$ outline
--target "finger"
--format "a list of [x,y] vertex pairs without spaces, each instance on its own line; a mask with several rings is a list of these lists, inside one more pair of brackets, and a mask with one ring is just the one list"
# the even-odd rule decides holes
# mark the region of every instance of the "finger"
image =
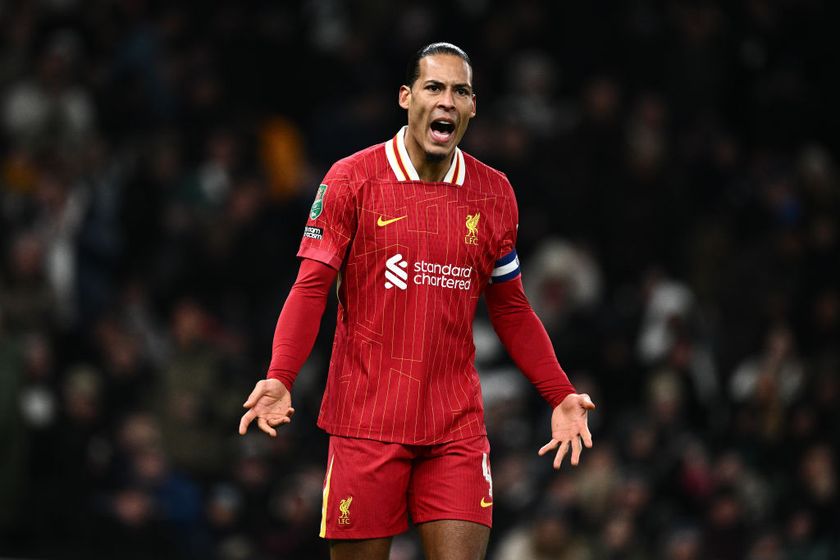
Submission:
[[268,419],[268,424],[272,427],[290,423],[291,419],[287,416],[279,416],[273,417]]
[[597,407],[592,401],[589,395],[584,393],[585,394],[580,394],[582,398],[580,402],[582,408],[586,410],[593,410]]
[[243,415],[240,421],[239,428],[239,435],[245,435],[250,424],[253,420],[255,418],[256,414],[252,408]]
[[577,466],[579,462],[582,449],[581,437],[574,437],[571,443],[572,447],[571,463],[573,466]]
[[296,410],[292,407],[290,407],[287,412],[288,419],[289,418],[290,418],[294,415],[295,411]]
[[243,407],[248,408],[252,408],[259,399],[263,394],[265,389],[264,388],[265,385],[262,380],[255,385],[255,386],[243,405]]
[[587,448],[591,448],[593,446],[593,442],[591,433],[588,427],[588,422],[584,421],[580,434],[584,444]]
[[558,444],[558,440],[552,439],[550,442],[541,447],[538,453],[539,456],[543,456],[550,451],[556,448]]
[[260,429],[264,432],[274,438],[277,434],[276,429],[272,428],[264,417],[259,417],[257,422]]
[[559,448],[553,464],[554,468],[559,470],[562,464],[564,458],[568,451],[569,447],[569,441],[563,441]]

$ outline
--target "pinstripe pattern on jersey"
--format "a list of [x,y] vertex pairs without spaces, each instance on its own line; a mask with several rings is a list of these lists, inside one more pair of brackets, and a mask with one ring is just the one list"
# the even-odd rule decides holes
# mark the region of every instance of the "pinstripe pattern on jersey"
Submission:
[[[500,263],[515,253],[517,212],[514,194],[505,176],[458,150],[448,175],[463,182],[461,188],[449,188],[453,183],[403,180],[391,160],[400,153],[393,139],[337,162],[323,180],[330,187],[325,191],[322,215],[306,224],[323,229],[323,239],[303,238],[298,256],[320,260],[340,269],[339,307],[329,373],[318,424],[331,434],[409,444],[432,444],[485,434],[479,381],[474,366],[472,323],[479,297]],[[470,268],[468,289],[453,289],[414,282],[420,262]],[[407,264],[407,289],[385,289],[385,261],[399,253]],[[467,215],[481,214],[476,245],[465,243]],[[380,216],[407,216],[383,227],[376,224]]]

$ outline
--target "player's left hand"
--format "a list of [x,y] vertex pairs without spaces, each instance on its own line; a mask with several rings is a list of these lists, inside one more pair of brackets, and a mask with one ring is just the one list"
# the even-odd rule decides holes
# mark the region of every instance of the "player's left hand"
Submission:
[[596,409],[595,405],[587,394],[570,394],[553,411],[551,420],[552,440],[539,450],[539,455],[542,456],[559,447],[553,463],[554,469],[559,469],[570,447],[572,451],[571,462],[573,466],[578,465],[583,445],[590,449],[593,445],[591,433],[588,428],[588,411]]

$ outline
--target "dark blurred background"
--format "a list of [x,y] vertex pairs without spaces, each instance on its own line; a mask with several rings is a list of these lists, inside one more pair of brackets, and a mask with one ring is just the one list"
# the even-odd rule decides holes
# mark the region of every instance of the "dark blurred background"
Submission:
[[[490,560],[827,560],[840,558],[838,482],[840,303],[837,41],[831,2],[818,0],[505,2],[461,0],[396,3],[328,0],[183,3],[145,0],[6,0],[0,11],[0,557],[265,560],[327,558],[327,546],[317,536],[327,437],[315,427],[335,318],[331,303],[318,342],[295,387],[296,420],[274,440],[254,432],[241,439],[235,432],[244,398],[267,368],[275,320],[297,271],[295,254],[318,181],[334,160],[392,136],[406,118],[396,103],[406,61],[417,48],[436,39],[456,42],[473,56],[479,109],[461,147],[508,174],[521,203],[519,250],[526,289],[574,383],[600,406],[590,419],[596,442],[579,467],[556,474],[536,451],[548,438],[548,407],[507,360],[483,313],[474,329],[491,442],[496,506]],[[420,558],[415,532],[395,539],[393,560]]]

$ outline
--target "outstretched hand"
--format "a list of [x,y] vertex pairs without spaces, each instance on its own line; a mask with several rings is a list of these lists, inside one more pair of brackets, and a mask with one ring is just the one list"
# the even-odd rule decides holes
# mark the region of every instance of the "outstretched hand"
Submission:
[[289,423],[295,411],[291,404],[291,396],[283,383],[276,379],[270,378],[259,381],[243,405],[247,410],[240,420],[239,429],[239,434],[244,435],[252,421],[256,418],[258,427],[267,434],[274,437],[278,434],[274,427]]
[[587,421],[588,411],[597,408],[587,394],[573,394],[568,395],[553,411],[551,421],[552,440],[539,450],[539,455],[542,456],[559,447],[553,463],[554,469],[559,469],[571,446],[572,454],[570,463],[574,466],[578,465],[583,445],[590,449],[593,444]]

